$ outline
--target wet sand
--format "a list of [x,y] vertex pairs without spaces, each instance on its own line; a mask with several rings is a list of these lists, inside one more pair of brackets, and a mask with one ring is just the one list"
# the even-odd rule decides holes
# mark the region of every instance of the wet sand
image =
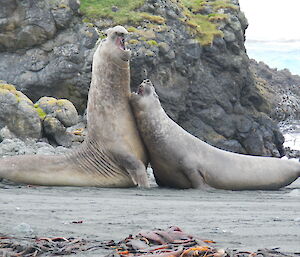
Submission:
[[[204,239],[209,239],[217,241],[219,247],[249,250],[256,250],[260,248],[269,248],[280,247],[280,250],[290,252],[300,252],[300,178],[291,185],[278,191],[246,191],[238,192],[215,190],[207,192],[196,190],[180,190],[162,189],[154,187],[150,189],[110,189],[59,187],[34,187],[0,184],[0,235],[23,237],[30,236],[45,237],[76,237],[89,239],[110,240],[121,240],[129,234],[144,230],[156,228],[165,228],[172,225],[177,225],[187,232],[200,236]],[[103,256],[106,252],[101,249],[93,252],[79,254],[75,256]],[[73,221],[84,221],[75,225]]]

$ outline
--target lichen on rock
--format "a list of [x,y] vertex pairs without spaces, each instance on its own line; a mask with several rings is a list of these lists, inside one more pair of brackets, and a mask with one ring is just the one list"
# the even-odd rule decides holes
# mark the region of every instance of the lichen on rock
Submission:
[[59,120],[65,127],[69,127],[75,125],[78,121],[78,115],[77,111],[75,107],[69,100],[65,99],[57,99],[53,97],[42,97],[37,101],[35,105],[36,107],[41,109],[44,113],[40,113],[43,115],[50,115],[55,118]]
[[0,117],[0,129],[5,127],[12,133],[16,136],[22,138],[39,138],[41,135],[41,123],[38,115],[31,100],[19,91],[17,91],[13,85],[5,83],[0,83],[0,104],[1,108]]

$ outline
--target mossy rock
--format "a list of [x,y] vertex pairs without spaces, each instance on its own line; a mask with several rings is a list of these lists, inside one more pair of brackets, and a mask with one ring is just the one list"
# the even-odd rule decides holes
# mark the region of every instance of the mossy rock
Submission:
[[127,30],[128,32],[133,33],[138,31],[138,29],[134,27],[130,26],[132,27],[128,27]]
[[16,89],[14,85],[4,83],[0,83],[0,89],[11,91],[16,91]]
[[77,111],[75,107],[69,100],[65,99],[57,99],[53,97],[41,97],[35,105],[37,109],[37,111],[39,107],[43,112],[40,111],[40,117],[42,116],[44,117],[49,114],[53,117],[57,118],[65,127],[69,127],[75,125],[78,121],[79,117]]
[[46,116],[47,114],[42,110],[44,109],[40,108],[38,104],[35,104],[34,106],[41,120],[43,120]]
[[0,85],[0,106],[1,110],[0,115],[0,129],[6,126],[16,137],[25,138],[39,138],[41,135],[41,124],[39,116],[31,100],[25,95],[21,92],[16,90],[15,86],[10,84],[2,83]]
[[161,17],[162,16],[152,15],[148,13],[142,13],[140,14],[142,18],[154,23],[161,24],[165,24],[166,21],[165,18]]
[[128,44],[133,44],[135,45],[139,44],[139,41],[135,39],[132,39],[128,41]]
[[155,46],[159,46],[158,45],[157,41],[153,40],[150,40],[146,41],[147,44]]

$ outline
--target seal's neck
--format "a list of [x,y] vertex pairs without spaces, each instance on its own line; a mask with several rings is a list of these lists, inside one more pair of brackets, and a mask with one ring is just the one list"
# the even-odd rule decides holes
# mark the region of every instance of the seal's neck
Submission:
[[[92,70],[92,80],[91,87],[95,87],[102,92],[104,97],[108,97],[114,98],[117,97],[117,99],[121,98],[123,99],[125,93],[128,97],[130,93],[130,73],[129,62],[118,61],[113,58],[108,54],[103,52],[103,50],[98,48],[94,54],[94,58]],[[106,93],[110,95],[106,96]]]
[[[158,139],[156,140],[161,139],[169,134],[171,129],[169,119],[170,121],[170,119],[161,106],[155,106],[152,110],[150,106],[149,106],[144,109],[145,110],[139,112],[135,112],[136,117],[138,126],[142,134],[145,138],[148,138],[145,140],[152,140],[153,138]],[[148,132],[151,131],[151,133]]]
[[[92,71],[92,79],[88,97],[87,112],[87,124],[89,136],[94,138],[102,136],[101,131],[106,132],[110,130],[102,129],[106,126],[110,126],[113,127],[116,121],[111,117],[116,117],[120,112],[125,110],[125,113],[129,113],[130,77],[129,63],[124,61],[124,65],[118,66],[112,60],[107,53],[105,53],[98,48],[94,55]],[[104,124],[103,121],[107,121]]]

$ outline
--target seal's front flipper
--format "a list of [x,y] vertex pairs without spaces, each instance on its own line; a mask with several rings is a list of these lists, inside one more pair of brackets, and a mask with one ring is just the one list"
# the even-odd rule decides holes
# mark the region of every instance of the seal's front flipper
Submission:
[[140,187],[150,188],[149,181],[147,175],[146,169],[142,161],[138,160],[134,155],[126,154],[118,154],[117,158],[120,164],[128,173],[132,179],[135,184]]
[[211,189],[211,188],[205,181],[204,177],[201,172],[200,170],[196,169],[187,169],[185,170],[184,171],[185,175],[186,175],[190,182],[192,186],[192,188],[196,189],[200,189],[205,190]]

